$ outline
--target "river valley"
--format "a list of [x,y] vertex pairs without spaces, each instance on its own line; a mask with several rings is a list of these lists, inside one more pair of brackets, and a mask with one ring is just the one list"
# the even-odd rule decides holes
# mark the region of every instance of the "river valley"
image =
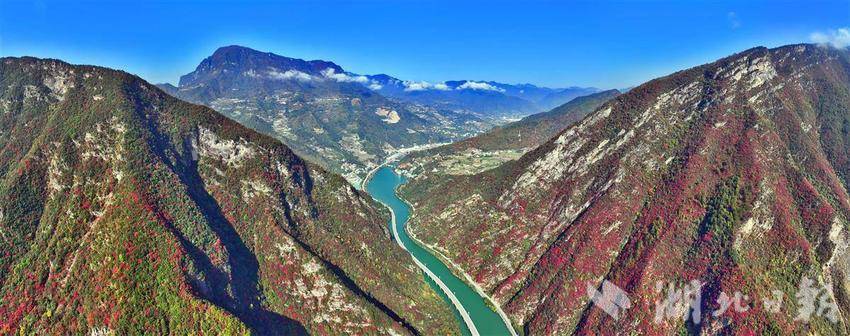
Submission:
[[397,196],[396,189],[405,182],[403,177],[395,173],[391,167],[383,166],[374,173],[366,184],[366,191],[374,198],[390,209],[393,217],[389,223],[394,240],[403,248],[409,252],[418,266],[422,268],[428,282],[453,308],[457,317],[461,322],[462,330],[465,335],[516,335],[502,317],[489,305],[484,297],[472,287],[452,273],[446,265],[429,251],[421,246],[408,235],[405,227],[411,215],[411,209],[409,205]]

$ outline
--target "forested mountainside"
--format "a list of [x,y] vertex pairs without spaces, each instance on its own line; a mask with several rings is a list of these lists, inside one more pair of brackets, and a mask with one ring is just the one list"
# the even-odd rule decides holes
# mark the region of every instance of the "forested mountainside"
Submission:
[[493,168],[505,162],[519,158],[523,154],[539,146],[574,123],[579,121],[598,107],[619,94],[618,90],[609,90],[576,98],[547,112],[531,115],[515,122],[500,126],[479,135],[446,145],[413,153],[404,157],[397,168],[406,174],[420,177],[414,182],[416,186],[428,187],[440,183],[428,181],[431,178],[440,179],[447,178],[443,175],[472,175]]
[[308,61],[286,57],[238,46],[220,47],[212,56],[203,60],[193,72],[181,77],[179,88],[163,84],[159,86],[182,99],[206,105],[253,129],[281,140],[298,153],[328,169],[341,174],[357,186],[369,171],[401,148],[452,141],[473,135],[494,125],[491,119],[468,113],[462,113],[389,99],[376,92],[381,85],[374,83],[365,76],[349,73],[334,63],[325,61]]
[[[415,177],[402,192],[416,207],[411,233],[461,265],[495,298],[518,327],[528,334],[608,333],[635,334],[847,334],[850,330],[850,259],[848,229],[850,206],[847,181],[850,171],[850,59],[849,50],[802,44],[770,49],[759,47],[643,84],[614,99],[519,160],[473,176],[454,177],[422,194]],[[606,281],[624,290],[631,303],[616,320],[591,303],[588,292],[613,289]],[[730,297],[742,298],[732,309]]]
[[98,67],[70,65],[61,61],[30,58],[1,58],[0,63],[0,239],[4,247],[0,255],[0,334],[240,334],[250,332],[260,334],[451,334],[460,332],[450,309],[430,287],[408,255],[392,241],[386,227],[387,212],[340,177],[302,159],[281,143],[245,128],[205,107],[183,102],[130,74]]

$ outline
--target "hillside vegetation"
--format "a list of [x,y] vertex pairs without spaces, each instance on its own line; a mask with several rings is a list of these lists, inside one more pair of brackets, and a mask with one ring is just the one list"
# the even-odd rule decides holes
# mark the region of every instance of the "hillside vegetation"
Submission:
[[288,334],[384,334],[459,333],[458,326],[450,310],[426,282],[408,255],[390,240],[384,210],[339,177],[301,159],[281,143],[239,125],[207,108],[177,100],[135,76],[108,69],[33,58],[4,58],[0,60],[0,242],[0,334]]
[[[576,124],[515,161],[472,175],[428,180],[436,183],[425,188],[414,179],[402,192],[417,208],[411,228],[415,235],[459,264],[497,300],[517,326],[529,334],[811,334],[838,335],[850,333],[850,254],[848,177],[850,164],[850,51],[803,44],[770,49],[758,48],[648,82],[608,102]],[[605,280],[623,289],[631,300],[631,307],[616,321],[589,302],[588,288],[602,288]],[[696,280],[702,284],[695,292],[701,311],[692,312],[687,301],[674,301],[670,312],[659,308],[671,288],[682,288]],[[747,296],[744,312],[729,310],[713,316],[721,307],[718,300],[737,292]],[[806,285],[816,288],[819,310],[801,319]],[[781,308],[776,311],[762,300],[778,297]]]

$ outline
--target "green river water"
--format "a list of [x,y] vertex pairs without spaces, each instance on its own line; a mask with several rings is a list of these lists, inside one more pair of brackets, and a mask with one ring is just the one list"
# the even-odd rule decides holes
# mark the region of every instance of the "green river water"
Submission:
[[[465,335],[474,335],[476,330],[479,335],[512,335],[511,331],[497,313],[487,305],[484,298],[478,294],[475,290],[453,274],[445,264],[410,238],[405,230],[405,226],[410,216],[410,207],[396,195],[396,188],[405,182],[404,178],[395,173],[390,167],[384,166],[374,173],[366,186],[366,191],[375,199],[392,209],[395,221],[390,221],[391,230],[396,241],[403,247],[426,268],[445,285],[445,288],[452,292],[457,299],[455,304],[437,282],[431,279],[427,271],[425,277],[428,282],[443,298],[453,309]],[[464,314],[456,308],[456,303],[462,306],[468,315],[468,320],[464,318]],[[468,327],[468,323],[472,323],[472,327]]]

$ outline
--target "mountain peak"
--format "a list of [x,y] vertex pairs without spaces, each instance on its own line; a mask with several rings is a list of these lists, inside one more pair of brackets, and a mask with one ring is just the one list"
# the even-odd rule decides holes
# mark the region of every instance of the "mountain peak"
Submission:
[[213,56],[218,55],[225,55],[229,54],[242,52],[259,53],[265,53],[245,46],[235,45],[229,45],[227,46],[219,47],[213,54]]
[[199,66],[200,69],[203,66],[220,67],[226,65],[236,65],[254,60],[260,60],[262,59],[271,60],[275,54],[260,51],[246,47],[234,45],[217,48],[214,53],[203,61]]
[[283,64],[304,63],[309,64],[315,69],[320,71],[328,68],[332,68],[338,72],[344,72],[342,68],[333,62],[322,60],[306,60],[279,55],[274,53],[261,51],[248,47],[237,45],[229,45],[218,48],[209,58],[216,59],[234,61],[249,61],[252,59],[266,60],[272,63],[285,63]]
[[[279,75],[288,73],[293,76],[282,76],[288,78],[305,78],[312,76],[321,75],[322,71],[330,69],[337,73],[346,72],[341,67],[332,62],[321,60],[306,60],[278,55],[270,52],[264,52],[238,45],[231,45],[218,48],[211,56],[204,59],[193,72],[181,77],[179,87],[200,85],[215,86],[208,82],[217,82],[222,78],[235,78],[244,77],[249,80],[280,79]],[[271,76],[257,76],[256,73],[271,73]]]

